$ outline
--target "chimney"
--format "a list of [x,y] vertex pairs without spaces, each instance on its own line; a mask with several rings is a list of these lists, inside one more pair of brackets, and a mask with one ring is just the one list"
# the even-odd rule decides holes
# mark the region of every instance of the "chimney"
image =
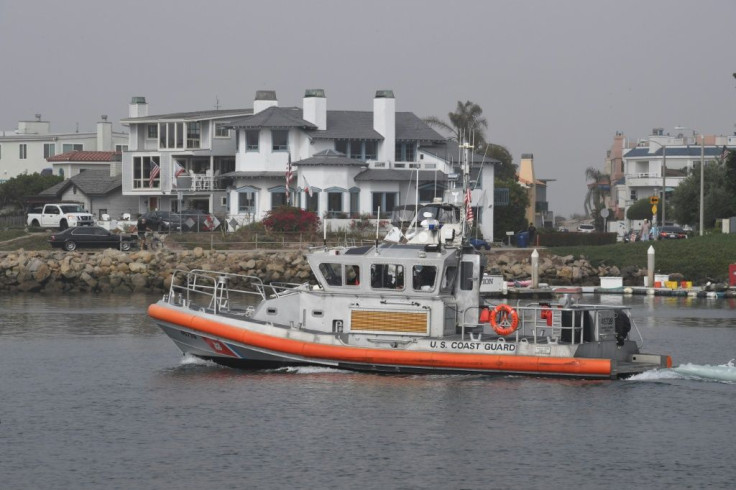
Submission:
[[144,117],[148,116],[148,105],[146,101],[145,97],[137,96],[133,96],[129,108],[129,117],[134,118],[140,117]]
[[101,115],[101,121],[97,123],[97,151],[113,151],[112,128],[112,123],[107,120],[107,115]]
[[375,95],[373,107],[373,127],[384,139],[381,145],[378,157],[379,161],[389,162],[395,160],[395,102],[394,95],[392,90],[378,90]]
[[326,130],[326,99],[324,89],[306,89],[303,101],[303,119],[316,125],[319,130]]
[[276,92],[273,90],[257,90],[255,100],[253,106],[253,114],[256,114],[270,107],[274,106],[278,107],[278,102],[276,96]]

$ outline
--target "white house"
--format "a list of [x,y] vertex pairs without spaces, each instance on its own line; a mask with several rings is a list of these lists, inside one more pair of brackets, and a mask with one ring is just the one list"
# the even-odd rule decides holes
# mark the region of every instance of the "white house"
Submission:
[[[258,91],[251,109],[208,111],[149,116],[144,97],[135,97],[130,107],[130,117],[121,122],[131,128],[128,149],[123,155],[123,193],[140,197],[139,212],[153,209],[174,210],[194,207],[225,216],[232,228],[261,218],[273,208],[289,203],[318,213],[321,217],[334,218],[362,215],[387,216],[394,206],[414,202],[418,193],[420,201],[427,201],[436,196],[462,203],[463,195],[457,188],[461,177],[457,145],[447,140],[412,113],[396,111],[396,103],[392,90],[379,90],[373,98],[373,111],[328,110],[324,90],[314,89],[305,91],[302,107],[280,107],[274,91]],[[473,204],[482,233],[489,238],[493,233],[494,161],[472,154]],[[287,188],[287,172],[292,175]]]
[[[50,129],[50,122],[41,120],[41,114],[36,114],[36,119],[32,121],[20,121],[16,130],[12,131],[1,131],[0,136],[0,183],[23,173],[39,173],[52,167],[48,164],[47,159],[63,153],[74,151],[115,151],[120,152],[124,150],[128,141],[128,135],[120,132],[113,132],[111,123],[107,121],[107,116],[103,115],[94,132],[53,133]],[[64,175],[59,173],[55,175]]]
[[636,147],[623,151],[623,179],[614,182],[613,192],[619,208],[627,209],[638,200],[655,196],[662,198],[662,189],[666,190],[668,196],[693,170],[703,159],[706,165],[721,158],[725,149],[732,149],[736,144],[736,136],[705,137],[702,146],[699,138],[690,138],[682,135],[672,136],[665,134],[662,129],[655,129],[649,137],[639,141]]

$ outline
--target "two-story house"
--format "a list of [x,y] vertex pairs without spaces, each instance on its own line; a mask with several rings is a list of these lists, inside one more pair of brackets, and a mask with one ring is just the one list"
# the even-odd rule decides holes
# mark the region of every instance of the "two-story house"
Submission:
[[[101,120],[97,123],[95,132],[52,132],[50,122],[42,120],[41,115],[37,113],[35,120],[18,122],[17,130],[11,131],[1,131],[0,136],[0,183],[23,173],[38,173],[51,168],[47,160],[57,155],[74,151],[95,151],[120,152],[124,150],[128,142],[128,135],[120,132],[114,132],[112,126],[105,115],[101,116]],[[63,174],[63,167],[54,170],[56,175],[63,175],[68,178],[72,176]]]
[[614,192],[618,202],[618,207],[625,210],[638,200],[655,196],[662,197],[663,190],[667,193],[666,198],[693,170],[703,159],[706,165],[722,157],[724,148],[732,149],[736,142],[736,136],[705,136],[702,141],[699,135],[695,138],[687,137],[681,134],[674,136],[667,134],[660,128],[656,128],[650,136],[639,141],[635,147],[624,151],[622,159],[624,178],[617,181]]

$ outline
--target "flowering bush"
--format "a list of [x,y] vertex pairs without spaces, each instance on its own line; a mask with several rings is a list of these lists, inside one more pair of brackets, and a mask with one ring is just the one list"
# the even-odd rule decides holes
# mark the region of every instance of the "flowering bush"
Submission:
[[320,223],[320,219],[315,213],[295,207],[283,206],[273,209],[266,213],[266,217],[261,221],[268,231],[283,232],[297,232],[314,233],[318,228]]

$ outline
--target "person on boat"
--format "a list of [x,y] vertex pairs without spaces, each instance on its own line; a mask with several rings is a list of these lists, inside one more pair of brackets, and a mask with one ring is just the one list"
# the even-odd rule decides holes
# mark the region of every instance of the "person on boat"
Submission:
[[140,243],[141,250],[146,250],[146,232],[151,230],[151,229],[147,222],[145,217],[140,216],[138,220],[136,225],[137,233]]
[[360,286],[359,275],[359,266],[355,265],[346,266],[346,285]]

